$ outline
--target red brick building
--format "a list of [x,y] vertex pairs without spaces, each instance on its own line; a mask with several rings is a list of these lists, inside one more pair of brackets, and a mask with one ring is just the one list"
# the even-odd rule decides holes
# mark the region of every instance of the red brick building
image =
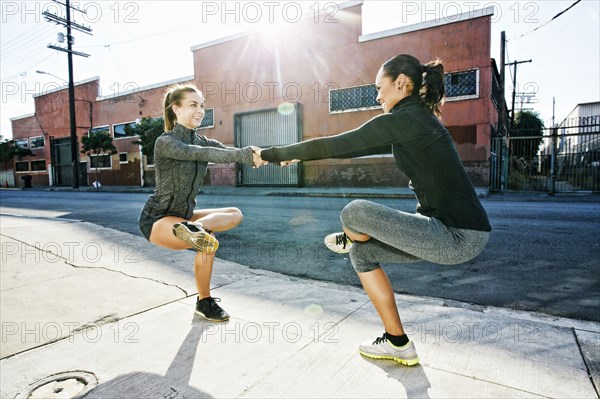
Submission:
[[[380,64],[398,53],[412,54],[424,63],[439,57],[445,65],[447,100],[442,109],[444,125],[448,126],[473,183],[480,186],[489,185],[490,140],[498,121],[496,68],[490,53],[492,8],[485,9],[368,35],[362,35],[361,1],[338,5],[335,23],[325,23],[323,14],[318,22],[311,16],[277,31],[257,32],[233,36],[193,47],[194,77],[180,78],[179,82],[193,81],[205,94],[207,109],[203,133],[228,145],[282,145],[353,129],[382,111],[375,101],[374,79]],[[100,180],[104,184],[141,185],[140,151],[133,138],[124,136],[123,127],[143,117],[160,117],[162,96],[171,81],[110,96],[98,96],[98,78],[76,85],[78,136],[94,131],[109,131],[120,154],[91,162],[86,155],[81,157],[89,173],[88,183],[94,180],[92,164],[103,165]],[[211,165],[207,183],[217,185],[282,185],[397,186],[407,183],[406,178],[396,169],[391,154],[345,160],[328,160],[309,162],[286,168],[269,165],[258,170],[234,165]],[[34,155],[16,165],[16,174],[34,174],[34,185],[67,184],[68,176],[59,151],[69,138],[68,97],[65,88],[35,97],[35,114],[12,119],[14,139],[33,144]]]

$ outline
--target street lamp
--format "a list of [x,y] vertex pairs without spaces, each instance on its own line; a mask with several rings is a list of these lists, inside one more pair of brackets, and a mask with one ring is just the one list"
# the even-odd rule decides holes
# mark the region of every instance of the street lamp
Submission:
[[63,81],[68,83],[68,81],[67,80],[60,77],[51,73],[44,71],[38,70],[34,71],[39,74],[44,74],[52,76]]

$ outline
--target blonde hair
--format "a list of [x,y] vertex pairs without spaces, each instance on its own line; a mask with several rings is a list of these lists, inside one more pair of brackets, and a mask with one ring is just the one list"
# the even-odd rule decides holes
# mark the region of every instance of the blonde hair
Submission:
[[183,85],[177,85],[170,87],[166,94],[164,98],[164,123],[165,131],[170,131],[174,128],[176,121],[176,115],[173,110],[173,105],[181,105],[181,101],[185,96],[186,93],[194,92],[202,96],[201,92],[195,85],[191,84],[187,84]]

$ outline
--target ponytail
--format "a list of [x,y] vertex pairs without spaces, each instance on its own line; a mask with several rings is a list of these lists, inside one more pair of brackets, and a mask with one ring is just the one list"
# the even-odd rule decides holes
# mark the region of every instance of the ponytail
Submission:
[[180,85],[174,86],[169,89],[165,95],[164,100],[164,125],[165,131],[171,131],[174,127],[176,123],[176,115],[173,109],[173,105],[180,105],[181,101],[184,97],[185,93],[192,92],[201,93],[195,86],[190,84]]
[[423,82],[419,92],[422,101],[429,110],[439,118],[441,115],[440,107],[443,103],[445,94],[444,77],[444,69],[442,64],[439,59],[437,59],[426,64],[421,67],[423,74]]
[[443,103],[445,93],[444,82],[444,70],[442,62],[437,59],[422,66],[418,59],[410,55],[405,54],[401,54],[390,59],[383,64],[381,68],[388,77],[395,81],[401,73],[409,77],[416,89],[413,89],[413,94],[419,96],[424,106],[439,118],[441,116],[440,107]]

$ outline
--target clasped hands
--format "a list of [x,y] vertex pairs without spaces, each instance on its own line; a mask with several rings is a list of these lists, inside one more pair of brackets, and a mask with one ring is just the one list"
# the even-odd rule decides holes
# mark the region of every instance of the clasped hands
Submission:
[[[259,168],[270,163],[267,161],[263,160],[261,156],[262,150],[260,147],[252,146],[251,147],[253,154],[253,168]],[[285,167],[290,165],[291,164],[299,162],[301,160],[290,160],[288,161],[283,161],[279,163],[279,166]]]

